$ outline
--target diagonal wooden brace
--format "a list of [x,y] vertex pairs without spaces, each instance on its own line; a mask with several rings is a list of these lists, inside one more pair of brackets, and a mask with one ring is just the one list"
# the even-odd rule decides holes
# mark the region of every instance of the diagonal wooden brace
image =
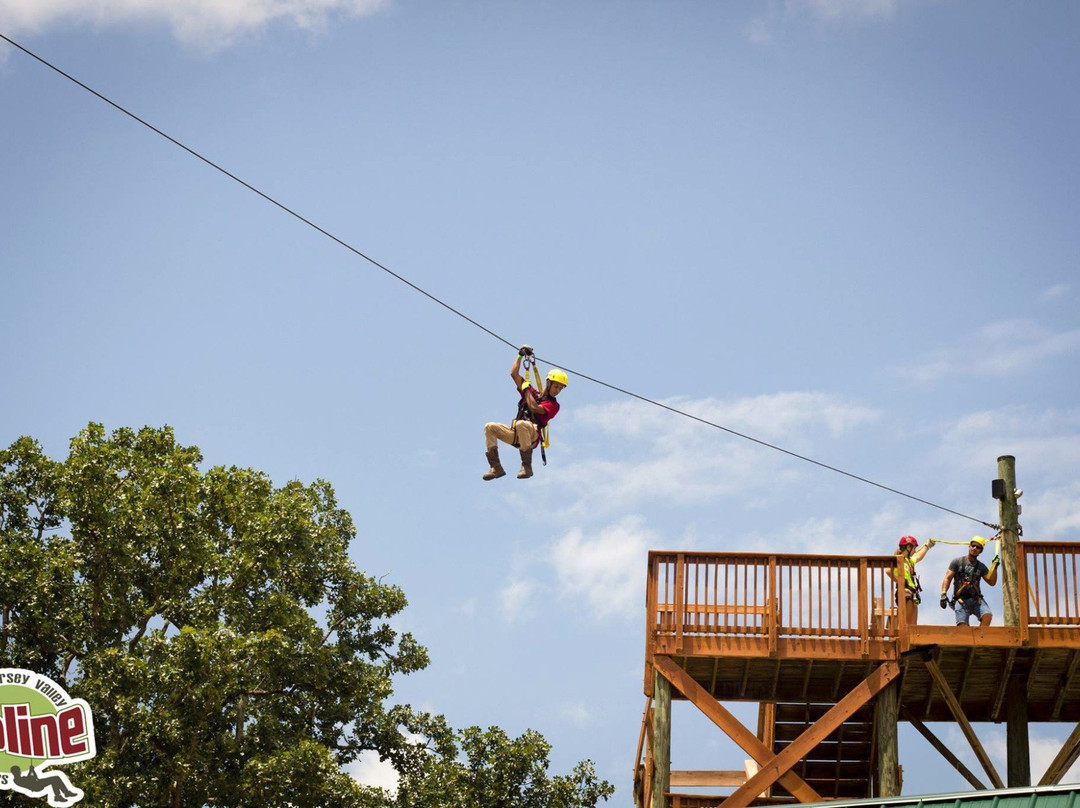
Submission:
[[1001,779],[963,711],[959,702],[949,687],[948,683],[936,662],[931,658],[926,658],[925,665],[938,690],[978,759],[995,788],[1000,789],[1005,787]]
[[1080,723],[1074,729],[1039,782],[1038,786],[1049,785],[1057,785],[1080,756]]
[[986,791],[986,787],[941,740],[936,737],[926,725],[916,718],[905,715],[906,720],[922,735],[975,789]]
[[[774,759],[776,753],[764,744],[732,714],[718,702],[688,674],[667,656],[656,655],[653,660],[655,669],[722,730],[753,759],[763,766]],[[778,778],[780,783],[801,802],[820,802],[823,798],[794,772],[785,772]],[[754,796],[760,793],[772,783],[754,792]]]
[[746,808],[760,792],[774,784],[783,772],[788,772],[792,767],[861,707],[869,701],[883,688],[899,675],[900,667],[896,661],[887,661],[882,664],[788,746],[767,764],[763,764],[761,770],[721,803],[721,808]]

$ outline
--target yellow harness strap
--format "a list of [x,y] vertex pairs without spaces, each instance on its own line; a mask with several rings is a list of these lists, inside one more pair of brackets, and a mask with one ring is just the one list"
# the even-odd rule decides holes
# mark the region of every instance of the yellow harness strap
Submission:
[[[531,366],[534,375],[536,390],[543,392],[543,386],[539,372],[534,361]],[[541,432],[541,444],[542,448],[547,448],[550,444],[548,432],[548,426],[545,425]]]

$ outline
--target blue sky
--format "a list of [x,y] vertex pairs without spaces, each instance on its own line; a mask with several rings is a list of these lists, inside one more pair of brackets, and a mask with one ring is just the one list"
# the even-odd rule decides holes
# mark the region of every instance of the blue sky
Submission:
[[[400,623],[432,651],[432,667],[398,683],[398,698],[446,714],[452,723],[539,729],[553,744],[557,771],[590,757],[626,803],[641,712],[645,558],[648,548],[889,554],[901,534],[962,540],[986,530],[974,522],[835,474],[576,377],[576,371],[982,520],[997,520],[990,487],[999,454],[1016,455],[1026,538],[1080,540],[1080,203],[1079,5],[923,0],[530,3],[330,0],[196,2],[1,0],[1,31],[490,329],[572,372],[545,467],[532,480],[483,483],[483,422],[512,418],[511,350],[12,48],[0,43],[0,270],[2,277],[0,443],[32,434],[56,457],[91,419],[112,427],[169,424],[212,463],[258,467],[278,481],[329,479],[360,530],[353,555],[364,570],[403,587],[411,602]],[[738,768],[744,756],[684,705],[675,705],[675,768]],[[914,733],[900,737],[907,794],[966,790],[967,784]],[[1038,777],[1071,727],[1039,726],[1033,738],[1033,774]],[[933,590],[954,548],[940,547],[921,564]],[[1004,728],[980,727],[983,740],[1004,771]],[[356,775],[385,782],[387,772],[368,760]],[[945,613],[928,604],[922,622],[945,623]],[[938,727],[964,756],[958,730]]]

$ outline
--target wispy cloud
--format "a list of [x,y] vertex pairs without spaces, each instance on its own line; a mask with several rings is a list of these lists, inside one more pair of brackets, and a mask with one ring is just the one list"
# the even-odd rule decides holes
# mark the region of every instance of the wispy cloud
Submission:
[[1067,297],[1072,290],[1072,286],[1068,284],[1056,284],[1044,290],[1040,296],[1041,300],[1045,302],[1049,302],[1061,300]]
[[[706,502],[723,496],[751,497],[756,489],[770,488],[796,474],[784,465],[782,453],[642,402],[622,402],[576,410],[571,427],[575,433],[615,437],[627,448],[624,457],[583,458],[567,468],[558,480],[559,487],[573,493],[572,505],[565,509],[565,515],[603,515],[653,500],[678,505]],[[732,401],[671,399],[662,403],[745,436],[796,452],[806,449],[814,437],[825,434],[835,438],[879,419],[879,412],[823,393],[797,392],[751,397]]]
[[629,516],[594,533],[587,534],[580,528],[571,529],[554,542],[551,551],[551,563],[559,583],[561,596],[585,603],[594,616],[601,619],[615,615],[637,615],[644,596],[643,560],[648,548],[657,544],[658,537],[639,516]]
[[585,727],[593,722],[593,716],[587,705],[584,702],[576,701],[561,705],[558,711],[560,717],[566,722],[578,727]]
[[973,376],[991,378],[1000,377],[1036,368],[1053,359],[1080,352],[1080,329],[1062,332],[1053,332],[1030,320],[1017,319],[989,325],[981,329],[969,343],[935,351],[921,361],[896,368],[895,372],[903,378],[920,383],[933,383],[948,377]]
[[840,22],[872,20],[886,20],[892,18],[896,10],[897,0],[786,0],[786,8],[791,15],[808,15],[817,20],[828,22]]
[[176,39],[187,45],[212,50],[221,49],[272,24],[285,23],[307,31],[322,31],[334,17],[355,17],[370,14],[388,5],[390,0],[171,0],[165,3],[158,0],[6,0],[0,6],[0,28],[15,34],[26,32],[36,33],[58,24],[85,24],[97,27],[138,24],[167,25]]
[[501,612],[507,622],[512,623],[523,621],[533,614],[533,598],[540,588],[538,583],[534,580],[525,578],[514,578],[499,593]]
[[744,30],[746,37],[755,44],[768,44],[774,42],[778,29],[801,24],[808,21],[821,25],[837,25],[890,20],[896,12],[897,0],[784,0],[784,2],[768,2],[763,11],[749,21]]
[[1063,477],[1077,473],[1080,460],[1080,411],[1040,410],[1033,407],[1009,407],[996,410],[982,410],[965,415],[943,433],[938,451],[941,462],[950,464],[960,473],[977,473],[992,469],[997,457],[1007,453],[1018,458],[1018,474],[1023,468],[1054,469]]

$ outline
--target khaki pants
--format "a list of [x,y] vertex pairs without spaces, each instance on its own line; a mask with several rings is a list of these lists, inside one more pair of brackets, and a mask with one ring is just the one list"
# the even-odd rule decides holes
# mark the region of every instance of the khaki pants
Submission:
[[513,430],[509,425],[492,422],[487,423],[484,428],[486,449],[496,448],[497,440],[513,445],[515,441],[515,431],[519,449],[531,449],[537,439],[538,434],[536,425],[528,421],[515,421]]

